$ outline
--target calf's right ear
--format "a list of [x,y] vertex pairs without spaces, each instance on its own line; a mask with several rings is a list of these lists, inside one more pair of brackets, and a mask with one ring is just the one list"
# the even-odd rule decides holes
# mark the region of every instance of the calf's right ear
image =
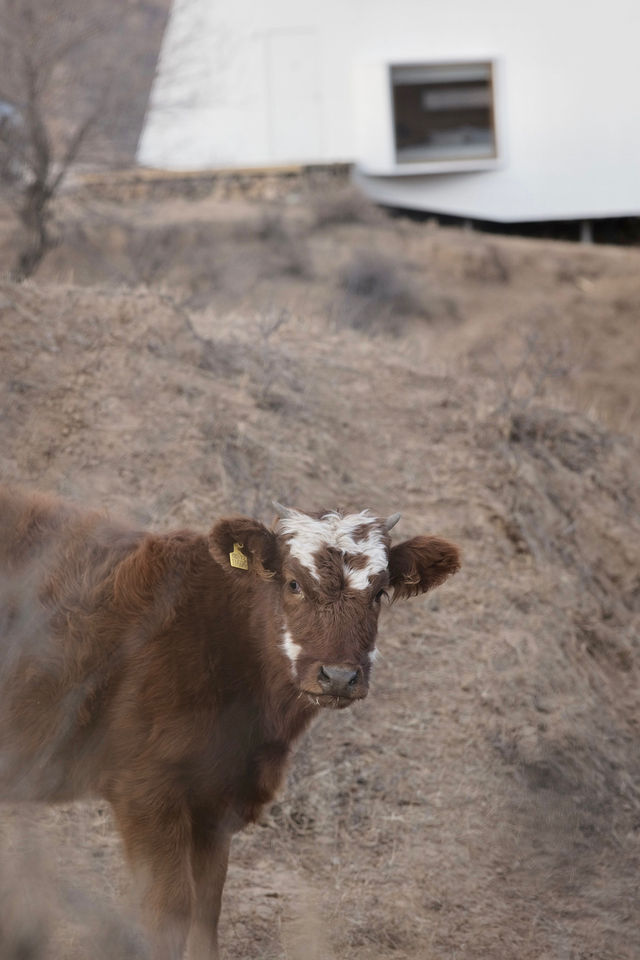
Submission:
[[393,600],[417,595],[439,585],[460,569],[460,553],[457,546],[445,540],[431,536],[419,536],[391,547],[389,554],[389,568],[390,586],[394,588]]
[[248,571],[268,580],[275,575],[278,565],[278,552],[276,535],[261,523],[250,518],[238,516],[219,520],[212,529],[209,535],[209,550],[216,561],[224,568],[229,568],[241,574]]

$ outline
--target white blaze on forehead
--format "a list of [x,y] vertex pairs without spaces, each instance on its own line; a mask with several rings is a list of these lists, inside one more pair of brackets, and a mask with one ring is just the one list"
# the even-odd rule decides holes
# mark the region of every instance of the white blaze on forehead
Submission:
[[[342,517],[339,513],[330,513],[318,520],[298,511],[290,511],[290,515],[279,522],[279,531],[287,538],[291,556],[304,566],[316,581],[320,581],[315,562],[315,555],[324,548],[329,547],[340,550],[344,554],[363,556],[367,559],[364,565],[355,569],[345,562],[344,569],[347,585],[354,589],[364,589],[368,586],[370,577],[386,569],[388,562],[384,531],[380,522],[366,511]],[[357,530],[359,535],[357,540],[353,537]],[[367,527],[366,536],[361,535]]]

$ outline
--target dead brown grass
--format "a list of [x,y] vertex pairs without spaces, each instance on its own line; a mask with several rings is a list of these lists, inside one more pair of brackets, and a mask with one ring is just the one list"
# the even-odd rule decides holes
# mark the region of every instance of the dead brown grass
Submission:
[[[297,211],[295,229],[304,230],[313,264],[313,280],[261,274],[233,298],[223,276],[204,309],[190,310],[186,246],[159,291],[54,283],[54,269],[66,270],[73,254],[62,249],[40,284],[0,285],[2,478],[59,491],[163,527],[188,524],[206,528],[222,511],[242,509],[269,519],[268,500],[404,511],[397,537],[427,530],[450,536],[464,547],[464,570],[438,593],[385,611],[374,689],[368,700],[343,716],[322,716],[301,747],[282,796],[256,827],[236,838],[225,896],[223,940],[228,958],[293,958],[538,960],[542,957],[635,960],[640,933],[637,881],[640,856],[640,771],[637,760],[640,636],[638,445],[632,434],[638,387],[624,371],[639,347],[632,316],[638,293],[637,253],[492,239],[509,278],[482,268],[482,237],[384,221],[375,241],[440,303],[456,302],[429,320],[409,317],[401,337],[367,335],[335,324],[335,277],[370,227],[353,222],[315,231]],[[68,898],[36,924],[56,957],[86,956],[84,933],[119,915],[127,898],[126,873],[105,810],[83,805],[35,814],[34,848],[49,847],[55,885],[86,890],[86,899]],[[266,241],[219,226],[217,270],[247,246],[247,264]],[[22,829],[24,810],[3,811],[2,857],[12,845],[29,856]],[[121,923],[127,945],[131,923],[126,912]]]

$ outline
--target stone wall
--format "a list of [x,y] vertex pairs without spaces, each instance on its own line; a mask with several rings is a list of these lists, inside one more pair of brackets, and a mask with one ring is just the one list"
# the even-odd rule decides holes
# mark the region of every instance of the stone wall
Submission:
[[279,200],[291,195],[297,195],[345,185],[349,180],[351,168],[349,164],[318,165],[183,172],[164,171],[141,168],[95,173],[78,173],[68,182],[67,189],[81,196],[85,194],[93,198],[125,203],[136,200],[156,200],[178,197],[196,200],[211,198],[223,200],[237,199],[254,200]]

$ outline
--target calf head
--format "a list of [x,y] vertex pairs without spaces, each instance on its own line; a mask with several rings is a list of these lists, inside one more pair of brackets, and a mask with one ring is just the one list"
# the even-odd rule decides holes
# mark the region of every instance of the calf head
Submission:
[[367,695],[370,671],[376,652],[375,646],[381,602],[386,596],[395,599],[413,596],[435,587],[460,568],[459,549],[448,541],[432,536],[419,536],[392,546],[389,532],[399,518],[399,513],[385,521],[366,512],[347,515],[334,512],[311,515],[277,505],[279,517],[272,531],[253,519],[238,517],[219,521],[210,534],[210,549],[217,562],[231,568],[237,577],[261,578],[271,599],[269,613],[276,625],[277,645],[291,679],[299,691],[318,705],[342,708]]

